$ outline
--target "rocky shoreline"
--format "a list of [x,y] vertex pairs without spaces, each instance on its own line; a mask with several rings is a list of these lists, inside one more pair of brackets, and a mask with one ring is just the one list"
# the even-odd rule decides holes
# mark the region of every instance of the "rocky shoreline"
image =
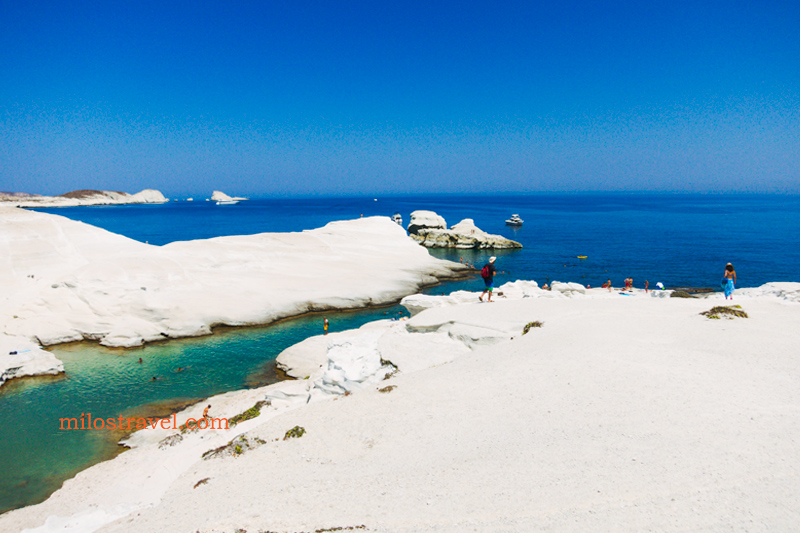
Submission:
[[[444,280],[461,278],[471,271],[464,265],[434,258],[406,237],[405,232],[384,216],[331,223],[322,228],[296,233],[225,237],[153,246],[55,215],[0,206],[0,229],[7,238],[0,243],[0,253],[8,259],[0,265],[0,287],[5,297],[0,304],[0,332],[12,346],[43,346],[87,340],[111,347],[132,347],[155,341],[212,334],[213,327],[262,325],[314,311],[350,309],[395,303],[407,295]],[[7,379],[22,374],[21,365],[7,360],[3,367]],[[37,349],[31,352],[49,360],[50,353]],[[359,264],[359,276],[353,276],[352,264]],[[29,362],[26,368],[41,368]]]
[[[364,531],[462,530],[527,530],[545,520],[554,529],[591,518],[599,530],[623,523],[645,524],[649,528],[743,525],[750,523],[731,508],[730,486],[775,530],[795,522],[787,497],[799,486],[800,474],[786,466],[800,428],[794,413],[800,400],[784,369],[798,367],[790,353],[797,336],[789,327],[799,316],[800,283],[772,284],[736,292],[751,318],[703,316],[714,299],[668,301],[635,289],[628,298],[604,289],[579,290],[567,282],[547,292],[530,280],[501,285],[496,303],[480,303],[470,291],[443,296],[413,295],[402,301],[417,313],[408,320],[382,320],[350,331],[309,338],[280,354],[281,365],[299,379],[215,396],[166,419],[188,429],[210,403],[214,417],[240,421],[233,427],[202,430],[142,429],[124,441],[132,450],[78,474],[44,503],[3,514],[0,527],[11,530],[44,526],[48,530],[156,531],[309,530],[359,524]],[[626,490],[636,491],[638,506],[613,506]],[[646,333],[646,342],[634,334],[621,344],[619,328]],[[701,520],[693,511],[701,488],[705,507]],[[488,496],[499,503],[489,511],[474,512]],[[566,497],[552,499],[553,486],[562,486]],[[507,504],[501,494],[525,494]],[[770,416],[755,416],[770,404]],[[674,503],[664,506],[664,489]],[[738,391],[720,402],[720,393]],[[769,345],[758,342],[769,331]],[[769,458],[760,452],[770,442]],[[612,470],[613,485],[603,484]],[[655,475],[668,467],[671,476]],[[758,358],[750,351],[759,344]]]

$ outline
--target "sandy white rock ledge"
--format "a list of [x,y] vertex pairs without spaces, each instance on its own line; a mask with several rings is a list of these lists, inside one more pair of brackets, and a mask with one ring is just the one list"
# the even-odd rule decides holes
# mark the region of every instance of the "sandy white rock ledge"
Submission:
[[0,332],[49,345],[70,341],[95,340],[106,346],[129,347],[157,340],[209,334],[215,325],[259,325],[312,311],[354,308],[391,303],[436,281],[461,276],[467,269],[459,264],[434,258],[405,235],[404,230],[383,216],[331,223],[323,228],[296,233],[224,237],[152,246],[59,216],[11,208],[0,209]]
[[25,339],[0,334],[0,387],[10,379],[44,375],[56,375],[64,372],[63,363],[51,353],[44,350],[37,344]]
[[[231,429],[181,433],[168,429],[140,430],[128,441],[135,449],[82,472],[44,503],[0,516],[0,530],[63,531],[305,531],[364,525],[364,531],[601,531],[792,530],[800,518],[795,499],[800,483],[795,443],[800,439],[800,360],[795,356],[800,305],[774,296],[751,297],[742,303],[750,319],[711,320],[699,314],[717,302],[701,299],[659,299],[645,295],[604,297],[599,296],[501,299],[492,304],[468,303],[430,308],[405,321],[383,321],[294,348],[309,362],[325,352],[322,368],[308,378],[214,397],[177,415],[178,422],[199,417],[205,404],[212,403],[212,416],[231,416],[267,399],[260,415]],[[303,438],[283,440],[286,432],[297,425],[307,430]],[[523,324],[536,320],[543,324],[523,335]],[[203,460],[203,453],[222,447],[216,457]],[[398,371],[384,381],[389,360]]]
[[156,204],[165,203],[169,201],[159,190],[147,189],[134,194],[112,191],[83,190],[70,192],[64,195],[54,197],[34,195],[12,195],[0,194],[0,206],[29,208],[90,206],[97,205],[149,204]]

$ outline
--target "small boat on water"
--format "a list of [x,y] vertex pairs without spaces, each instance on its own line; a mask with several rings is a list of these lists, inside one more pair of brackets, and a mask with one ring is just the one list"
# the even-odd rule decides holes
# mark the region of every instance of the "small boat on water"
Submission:
[[239,200],[221,200],[216,202],[216,205],[231,205],[238,204],[239,202]]
[[505,221],[506,225],[515,226],[522,226],[523,222],[523,221],[519,216],[518,214],[512,214],[511,218]]
[[588,256],[577,256],[577,258],[583,260],[583,259],[587,259]]
[[391,220],[398,224],[398,225],[402,226],[403,223],[401,215],[398,211],[393,216],[392,214]]

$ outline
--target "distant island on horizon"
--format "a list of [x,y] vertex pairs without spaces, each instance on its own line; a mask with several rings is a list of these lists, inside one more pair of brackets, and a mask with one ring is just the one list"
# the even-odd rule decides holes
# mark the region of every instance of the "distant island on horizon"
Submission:
[[170,201],[159,191],[154,189],[146,189],[134,194],[116,191],[104,191],[88,189],[82,189],[55,196],[48,196],[16,192],[0,192],[0,206],[21,207],[63,207],[99,205],[143,204],[147,203],[158,204]]

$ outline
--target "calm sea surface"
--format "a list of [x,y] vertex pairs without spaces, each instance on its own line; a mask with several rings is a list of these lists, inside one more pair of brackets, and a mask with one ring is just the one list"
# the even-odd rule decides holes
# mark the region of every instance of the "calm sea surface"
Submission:
[[[412,210],[427,209],[442,215],[450,226],[469,217],[483,230],[522,242],[523,250],[497,253],[500,283],[517,279],[573,281],[596,286],[610,278],[617,287],[629,276],[639,288],[647,278],[651,285],[716,287],[726,261],[735,265],[741,286],[757,286],[770,281],[800,281],[800,196],[620,195],[535,195],[531,196],[412,196],[388,198],[348,198],[253,200],[225,207],[202,201],[150,205],[45,209],[40,210],[92,224],[137,240],[159,245],[174,241],[266,232],[288,232],[319,227],[331,221],[400,212],[406,225]],[[103,418],[148,411],[276,380],[270,370],[272,361],[283,349],[321,331],[321,317],[311,315],[266,327],[229,330],[204,338],[173,341],[131,350],[110,350],[85,342],[52,349],[65,364],[66,377],[22,380],[0,387],[0,493],[0,512],[43,500],[76,472],[115,453],[114,435],[99,431],[60,431],[58,418],[80,416],[84,411]],[[328,314],[333,332],[356,327],[368,321],[405,314],[398,305],[382,309]],[[492,253],[437,250],[436,256],[481,265]],[[462,288],[477,289],[483,284],[478,280],[448,283],[428,290],[436,294]],[[515,212],[526,221],[521,228],[507,227],[503,221]]]
[[[509,272],[509,279],[576,281],[595,286],[610,278],[616,286],[631,276],[639,287],[645,279],[662,282],[668,286],[716,286],[726,262],[734,263],[742,286],[757,286],[770,281],[800,281],[800,196],[644,195],[580,195],[482,196],[413,196],[389,198],[347,198],[252,200],[228,207],[202,201],[149,205],[70,208],[40,210],[80,220],[150,244],[263,232],[289,232],[320,227],[331,221],[378,215],[387,216],[400,211],[406,226],[412,211],[425,208],[439,213],[450,226],[465,218],[472,218],[480,229],[522,242],[524,250],[499,254],[498,268]],[[481,262],[491,253],[455,252],[436,252],[438,256]],[[504,225],[504,221],[514,212],[526,221],[520,229]]]

